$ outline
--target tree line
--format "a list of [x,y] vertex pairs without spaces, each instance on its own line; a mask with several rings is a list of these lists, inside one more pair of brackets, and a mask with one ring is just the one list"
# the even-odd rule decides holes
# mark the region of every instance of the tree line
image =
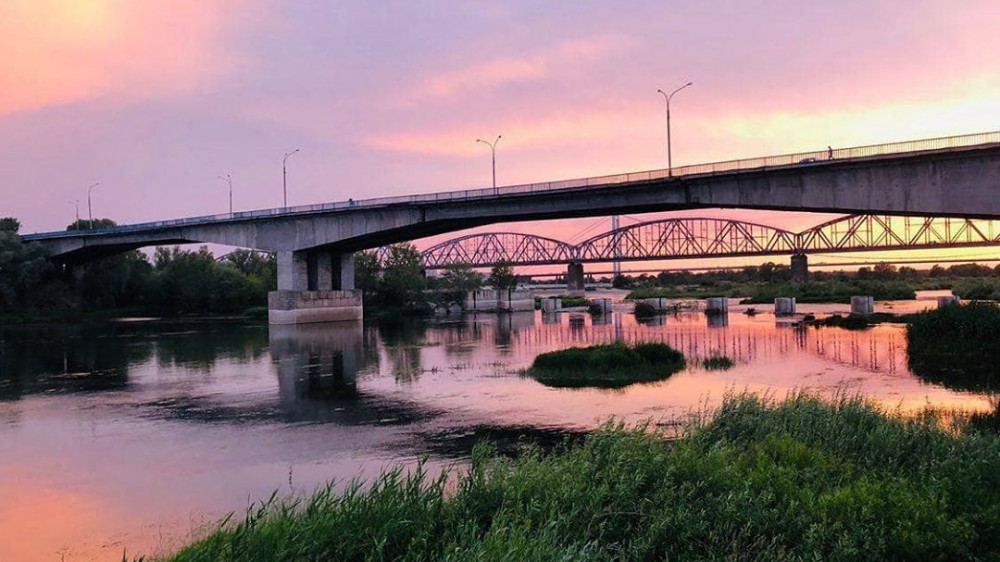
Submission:
[[[159,314],[214,313],[241,313],[252,307],[267,306],[267,293],[277,288],[276,260],[273,255],[240,248],[218,259],[205,246],[191,250],[174,247],[157,247],[150,256],[136,249],[71,267],[54,263],[42,245],[22,242],[19,236],[20,224],[16,218],[0,218],[0,314],[29,314],[52,311],[90,311],[112,309],[134,309]],[[510,264],[498,263],[487,277],[462,263],[445,269],[439,278],[427,278],[418,251],[412,244],[398,244],[389,248],[387,260],[380,262],[375,251],[361,252],[355,255],[356,286],[364,291],[365,304],[373,310],[387,309],[416,314],[426,313],[435,301],[461,300],[462,295],[485,285],[502,289],[514,289],[517,279]],[[117,224],[111,219],[78,220],[67,226],[67,230],[84,230],[113,227]]]
[[[151,258],[137,249],[72,267],[65,267],[53,262],[41,245],[22,242],[18,234],[21,225],[16,218],[0,218],[0,314],[54,311],[84,311],[127,308],[162,313],[239,313],[251,307],[266,305],[268,291],[276,289],[276,264],[273,256],[250,250],[237,250],[218,259],[204,246],[194,250],[163,247],[156,248]],[[67,231],[116,226],[110,218],[91,221],[81,220],[68,225]]]

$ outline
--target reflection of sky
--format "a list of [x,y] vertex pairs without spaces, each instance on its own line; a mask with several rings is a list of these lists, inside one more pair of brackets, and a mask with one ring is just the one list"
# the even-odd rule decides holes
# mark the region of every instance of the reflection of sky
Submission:
[[[447,10],[423,3],[283,3],[270,0],[237,0],[220,4],[181,0],[122,3],[109,0],[7,1],[0,8],[0,191],[3,213],[21,217],[27,232],[62,228],[74,219],[69,200],[79,199],[86,215],[86,185],[101,181],[93,193],[94,214],[127,223],[226,211],[229,197],[219,174],[233,175],[237,211],[281,204],[281,155],[297,147],[303,150],[289,159],[289,203],[294,204],[485,186],[489,180],[489,152],[474,140],[503,133],[497,153],[498,182],[512,184],[664,167],[664,100],[655,91],[695,82],[671,102],[674,165],[1000,129],[996,51],[1000,10],[992,0],[952,3],[924,0],[899,6],[854,0],[830,3],[774,2],[754,11],[730,0],[630,3],[627,9],[609,3],[541,4],[519,1],[448,5]],[[587,226],[584,220],[566,228],[572,234]]]
[[[104,330],[6,331],[3,344],[20,350],[23,393],[0,403],[0,560],[120,559],[123,546],[132,554],[168,549],[231,510],[241,511],[249,500],[267,497],[274,489],[304,493],[330,478],[370,477],[385,466],[432,454],[436,471],[453,453],[439,453],[435,438],[450,444],[491,426],[500,434],[522,431],[557,434],[567,428],[592,428],[608,419],[669,421],[717,403],[726,392],[747,389],[780,397],[793,388],[810,388],[826,393],[859,392],[893,408],[918,409],[924,406],[977,409],[989,407],[986,398],[922,383],[907,371],[903,329],[889,325],[859,332],[777,326],[766,305],[752,318],[741,313],[747,307],[733,304],[726,327],[716,327],[700,312],[667,317],[650,325],[636,323],[632,315],[618,313],[604,325],[581,313],[564,313],[553,319],[537,313],[479,316],[416,328],[396,325],[364,328],[343,323],[282,330],[232,325],[178,326],[135,323]],[[543,351],[610,341],[619,335],[630,341],[664,341],[686,353],[691,367],[661,382],[612,391],[551,389],[516,374]],[[103,369],[106,364],[127,366],[119,385],[94,387],[61,377],[64,370]],[[327,393],[337,365],[357,365],[354,391]],[[60,349],[95,359],[86,365],[30,360]],[[705,371],[699,359],[722,352],[737,362],[729,372]],[[800,305],[800,312],[841,313],[846,305]],[[900,312],[935,304],[926,300],[881,305]]]

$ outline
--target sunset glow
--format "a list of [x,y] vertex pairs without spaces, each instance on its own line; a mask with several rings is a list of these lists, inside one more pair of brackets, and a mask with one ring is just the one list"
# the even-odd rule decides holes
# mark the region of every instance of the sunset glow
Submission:
[[[990,1],[964,2],[960,8],[930,0],[900,10],[858,2],[806,7],[786,0],[750,16],[718,18],[733,11],[720,3],[683,2],[670,10],[656,4],[634,5],[626,12],[607,6],[564,8],[490,4],[449,9],[433,22],[420,16],[418,7],[404,6],[389,14],[363,3],[281,9],[277,3],[255,0],[214,4],[188,0],[133,3],[107,0],[40,2],[13,0],[0,7],[0,158],[6,172],[0,191],[5,213],[21,217],[27,231],[59,229],[71,219],[64,201],[79,198],[89,181],[103,181],[94,201],[95,213],[128,223],[218,212],[228,200],[214,180],[220,172],[234,175],[238,210],[279,205],[280,156],[291,146],[304,148],[292,171],[290,197],[294,204],[476,187],[488,180],[488,157],[473,139],[503,133],[498,150],[498,182],[514,184],[665,167],[663,102],[655,90],[691,80],[696,85],[674,99],[674,160],[683,164],[1000,129],[1000,70],[995,60],[1000,10]],[[151,202],[169,191],[170,201]]]

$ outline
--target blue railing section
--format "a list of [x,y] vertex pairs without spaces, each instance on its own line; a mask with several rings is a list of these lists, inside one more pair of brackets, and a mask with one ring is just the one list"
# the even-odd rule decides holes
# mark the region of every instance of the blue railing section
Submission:
[[707,175],[782,166],[813,165],[831,161],[841,161],[889,155],[974,147],[984,145],[1000,144],[1000,131],[918,140],[736,160],[676,167],[671,170],[665,169],[547,182],[487,188],[344,201],[220,214],[124,225],[109,228],[81,231],[60,231],[25,235],[21,238],[26,241],[43,239],[125,233],[186,226],[362,208],[382,207],[391,205],[432,203],[446,201],[482,199],[504,196],[612,185],[698,175]]

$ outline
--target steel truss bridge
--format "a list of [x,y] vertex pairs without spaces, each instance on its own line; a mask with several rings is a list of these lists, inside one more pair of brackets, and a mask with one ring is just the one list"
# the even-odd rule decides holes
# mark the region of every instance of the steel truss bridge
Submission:
[[[672,218],[648,221],[622,227],[594,236],[575,245],[548,237],[512,232],[493,232],[466,235],[437,244],[421,252],[425,269],[439,269],[458,264],[489,268],[500,261],[519,266],[630,261],[788,255],[800,254],[955,248],[1000,245],[1000,220],[899,216],[865,214],[844,216],[797,233],[763,224],[719,218]],[[383,261],[389,250],[385,247],[378,249]]]

